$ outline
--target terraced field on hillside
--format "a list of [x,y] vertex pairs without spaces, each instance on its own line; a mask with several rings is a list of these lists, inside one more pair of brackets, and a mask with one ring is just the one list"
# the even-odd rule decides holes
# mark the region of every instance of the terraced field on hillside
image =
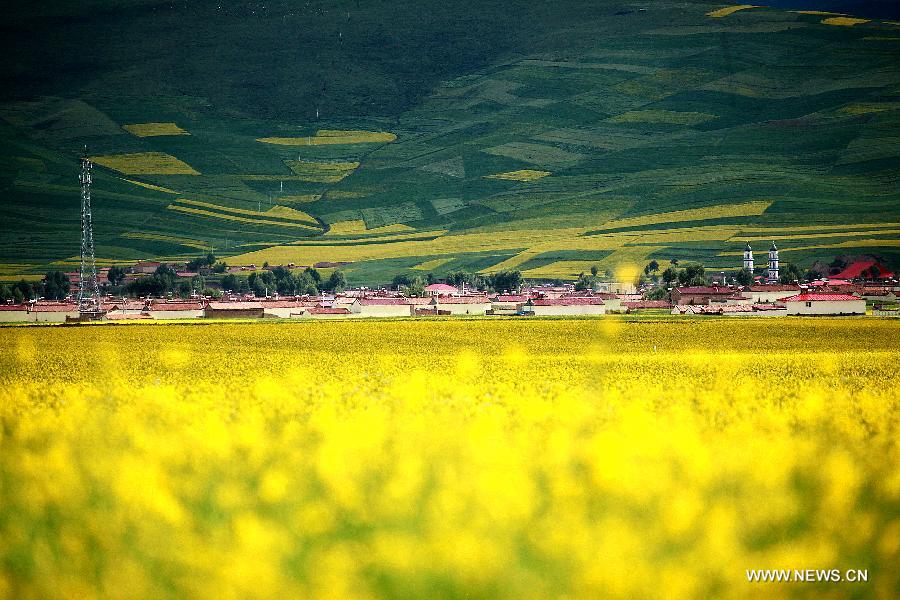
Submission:
[[[85,143],[98,166],[94,191],[97,255],[100,263],[148,258],[186,258],[210,248],[233,264],[345,262],[351,283],[380,283],[401,271],[442,273],[459,268],[487,271],[519,267],[527,276],[571,278],[591,265],[627,273],[651,259],[697,260],[712,268],[735,268],[746,240],[761,247],[776,239],[784,261],[805,263],[839,254],[877,253],[896,263],[900,253],[900,26],[878,19],[862,20],[757,7],[734,10],[720,4],[657,2],[645,9],[597,2],[581,21],[551,23],[524,48],[495,53],[489,63],[445,79],[400,110],[274,118],[207,104],[203,98],[148,95],[122,98],[112,90],[76,89],[71,96],[45,95],[0,104],[1,153],[0,262],[4,278],[36,273],[50,265],[66,265],[79,249],[77,155]],[[360,8],[370,18],[379,7]],[[360,13],[347,10],[349,23]]]

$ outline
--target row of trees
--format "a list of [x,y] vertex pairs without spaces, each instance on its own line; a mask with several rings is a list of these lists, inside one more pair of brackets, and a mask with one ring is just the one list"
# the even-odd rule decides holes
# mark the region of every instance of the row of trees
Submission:
[[63,300],[71,293],[71,283],[67,275],[60,271],[48,271],[42,282],[32,282],[21,280],[10,285],[0,283],[0,302],[5,303],[11,302],[18,303],[43,298],[50,300]]
[[[503,271],[485,275],[459,270],[448,272],[445,278],[446,283],[458,288],[465,286],[472,289],[485,290],[497,293],[515,293],[520,290],[524,282],[521,272],[517,270]],[[393,286],[400,289],[408,296],[423,296],[425,287],[436,282],[435,277],[430,272],[427,276],[400,274],[394,277],[392,281]]]
[[284,267],[278,266],[271,270],[260,273],[254,272],[247,278],[231,274],[225,275],[222,279],[222,289],[236,293],[252,293],[259,298],[276,293],[282,295],[317,295],[320,291],[335,292],[340,292],[347,288],[346,274],[339,270],[334,270],[327,279],[323,279],[317,270],[309,267],[296,274]]

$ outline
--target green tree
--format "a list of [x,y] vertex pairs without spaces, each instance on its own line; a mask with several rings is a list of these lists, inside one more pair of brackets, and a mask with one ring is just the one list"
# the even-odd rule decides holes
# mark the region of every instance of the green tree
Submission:
[[523,283],[523,278],[521,272],[516,269],[511,271],[501,271],[491,274],[488,279],[488,284],[491,289],[496,292],[500,292],[517,293],[520,289]]
[[645,296],[645,300],[664,300],[668,299],[669,293],[665,287],[659,286],[650,290]]
[[418,276],[408,277],[405,284],[403,284],[401,289],[405,295],[409,296],[420,297],[424,296],[426,284],[422,277]]
[[668,285],[670,285],[678,279],[678,270],[673,267],[669,267],[663,272],[662,277],[663,281]]
[[8,286],[4,284],[0,284],[0,303],[8,303],[13,297],[12,290]]
[[307,267],[304,271],[305,274],[308,275],[317,286],[321,287],[322,279],[321,275],[316,269],[311,267]]
[[118,266],[114,266],[109,269],[107,276],[107,281],[114,286],[119,286],[124,282],[125,278],[125,273],[124,269]]
[[652,260],[645,266],[644,271],[644,275],[649,275],[659,270],[659,264],[657,260]]
[[745,269],[738,270],[735,274],[735,278],[738,284],[744,286],[748,286],[752,285],[754,281],[754,277],[753,273],[750,269],[744,268]]
[[779,284],[790,284],[804,280],[803,279],[803,274],[798,266],[792,263],[782,263],[780,270]]
[[579,291],[593,290],[596,279],[595,275],[587,275],[582,272],[579,276],[575,283],[575,289]]
[[590,271],[592,276],[596,278],[598,275],[599,269],[597,265],[592,265]]
[[48,299],[57,300],[63,300],[68,296],[70,288],[70,282],[68,276],[62,272],[57,270],[46,272],[44,279],[44,297]]
[[20,304],[25,301],[25,297],[22,291],[19,287],[14,287],[12,290],[12,297],[15,304]]
[[346,276],[340,269],[333,271],[328,280],[324,284],[323,290],[324,289],[331,292],[338,293],[346,289],[347,285]]

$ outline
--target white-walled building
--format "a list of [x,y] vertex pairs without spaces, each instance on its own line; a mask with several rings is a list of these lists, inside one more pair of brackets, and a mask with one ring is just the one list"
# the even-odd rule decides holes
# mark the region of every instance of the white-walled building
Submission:
[[743,291],[743,295],[749,297],[754,304],[761,303],[773,303],[788,295],[793,295],[801,293],[801,287],[795,284],[793,285],[772,284],[770,285],[751,285]]
[[779,299],[786,306],[788,315],[866,315],[866,303],[864,299],[848,294],[829,294],[803,293]]
[[0,306],[0,322],[27,322],[31,320],[28,310],[28,305],[23,304],[8,305],[4,304]]
[[29,321],[38,322],[65,322],[69,319],[77,319],[80,315],[78,305],[70,303],[35,303],[29,309]]

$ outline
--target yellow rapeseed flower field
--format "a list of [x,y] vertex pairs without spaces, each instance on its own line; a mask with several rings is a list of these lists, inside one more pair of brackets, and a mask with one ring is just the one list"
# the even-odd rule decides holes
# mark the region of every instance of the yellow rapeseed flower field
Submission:
[[[7,598],[599,598],[896,597],[900,579],[900,377],[900,322],[878,319],[691,320],[605,318],[572,320],[425,320],[3,328],[0,357],[0,597]],[[746,569],[867,569],[866,583],[748,583]]]
[[153,174],[176,175],[201,175],[196,170],[176,157],[162,152],[139,152],[134,153],[110,155],[92,156],[91,160],[95,163],[127,175],[144,175]]

